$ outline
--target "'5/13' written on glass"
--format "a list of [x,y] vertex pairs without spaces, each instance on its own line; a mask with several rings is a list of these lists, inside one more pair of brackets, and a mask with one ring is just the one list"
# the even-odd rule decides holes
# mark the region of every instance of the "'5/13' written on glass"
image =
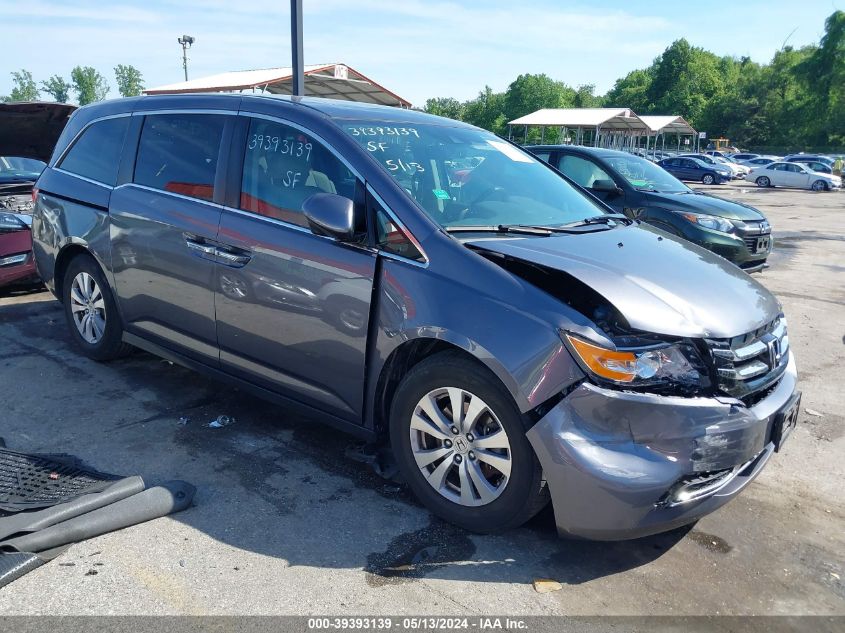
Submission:
[[312,145],[310,142],[294,141],[287,139],[282,139],[278,136],[265,135],[259,134],[253,134],[248,145],[248,150],[257,150],[259,149],[287,154],[299,158],[303,157],[306,161],[310,160],[310,153],[312,149]]

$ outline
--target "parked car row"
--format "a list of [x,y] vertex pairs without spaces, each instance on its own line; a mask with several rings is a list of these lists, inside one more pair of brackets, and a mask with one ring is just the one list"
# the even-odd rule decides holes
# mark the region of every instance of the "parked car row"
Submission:
[[[72,115],[33,190],[32,245],[39,275],[63,305],[70,335],[81,353],[100,361],[121,357],[135,346],[241,386],[286,407],[307,407],[329,424],[390,448],[405,481],[431,512],[472,531],[491,532],[519,526],[551,501],[560,532],[604,540],[642,536],[693,522],[741,493],[781,447],[796,423],[800,394],[782,306],[762,285],[712,249],[751,271],[772,250],[768,222],[755,209],[693,192],[660,167],[630,154],[580,148],[533,148],[539,156],[472,126],[410,110],[311,98],[226,94],[128,98],[85,106]],[[19,134],[19,150],[5,155],[25,155],[26,135]]]

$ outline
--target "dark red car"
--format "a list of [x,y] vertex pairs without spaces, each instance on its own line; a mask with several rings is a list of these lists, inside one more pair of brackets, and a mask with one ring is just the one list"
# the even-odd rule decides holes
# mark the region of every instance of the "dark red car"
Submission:
[[32,241],[30,228],[33,203],[33,186],[44,167],[62,130],[75,107],[67,104],[47,103],[0,104],[0,287],[31,282],[38,278],[32,253]]

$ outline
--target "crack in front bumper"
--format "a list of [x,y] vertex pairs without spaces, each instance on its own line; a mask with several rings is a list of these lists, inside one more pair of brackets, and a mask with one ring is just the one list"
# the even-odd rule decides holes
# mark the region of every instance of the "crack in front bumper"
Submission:
[[[584,382],[531,428],[527,435],[541,463],[552,499],[559,532],[600,540],[635,538],[680,527],[713,511],[738,494],[761,471],[775,450],[770,438],[775,415],[791,398],[797,387],[796,364],[791,352],[788,365],[777,387],[751,408],[732,398],[688,398],[612,390]],[[670,507],[660,503],[670,489],[684,477],[742,466],[728,484],[702,499]]]

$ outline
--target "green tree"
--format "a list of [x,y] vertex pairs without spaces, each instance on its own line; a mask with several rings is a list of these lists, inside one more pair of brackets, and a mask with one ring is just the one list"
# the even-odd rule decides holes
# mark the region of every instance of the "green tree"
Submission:
[[42,91],[52,96],[55,101],[61,103],[68,103],[70,96],[70,91],[73,86],[58,75],[53,75],[46,81],[42,81],[41,86]]
[[813,142],[845,144],[845,11],[836,11],[828,17],[825,23],[825,33],[818,46],[794,69],[808,92],[808,104],[813,115],[807,132]]
[[505,94],[505,115],[509,121],[543,108],[564,108],[573,107],[576,91],[561,81],[556,81],[543,74],[523,74],[510,84]]
[[631,71],[623,78],[618,79],[611,90],[604,97],[605,104],[609,106],[630,108],[636,112],[646,114],[652,109],[648,94],[652,79],[650,69],[642,70]]
[[709,52],[697,47],[693,47],[683,38],[672,43],[653,64],[652,79],[647,94],[654,114],[674,114],[683,115],[695,126],[709,101],[723,93],[725,86],[725,80],[720,67],[721,62],[720,58]]
[[109,89],[106,79],[97,71],[92,67],[86,67],[76,66],[71,73],[71,77],[74,89],[79,105],[84,105],[105,99]]
[[124,97],[131,97],[140,95],[145,88],[141,72],[132,65],[126,65],[120,64],[114,68],[118,92]]
[[595,85],[591,84],[586,84],[577,87],[573,99],[573,107],[580,108],[591,108],[602,107],[604,101],[603,97],[595,95]]
[[31,72],[21,68],[20,72],[11,72],[14,86],[8,97],[3,97],[2,101],[13,102],[22,102],[37,101],[39,93]]
[[505,93],[493,93],[491,86],[486,86],[476,98],[465,103],[463,120],[473,125],[501,134],[505,131],[507,118],[504,113],[505,103]]
[[449,118],[456,120],[463,120],[466,105],[456,99],[449,97],[444,98],[431,98],[425,101],[424,111],[428,113]]

